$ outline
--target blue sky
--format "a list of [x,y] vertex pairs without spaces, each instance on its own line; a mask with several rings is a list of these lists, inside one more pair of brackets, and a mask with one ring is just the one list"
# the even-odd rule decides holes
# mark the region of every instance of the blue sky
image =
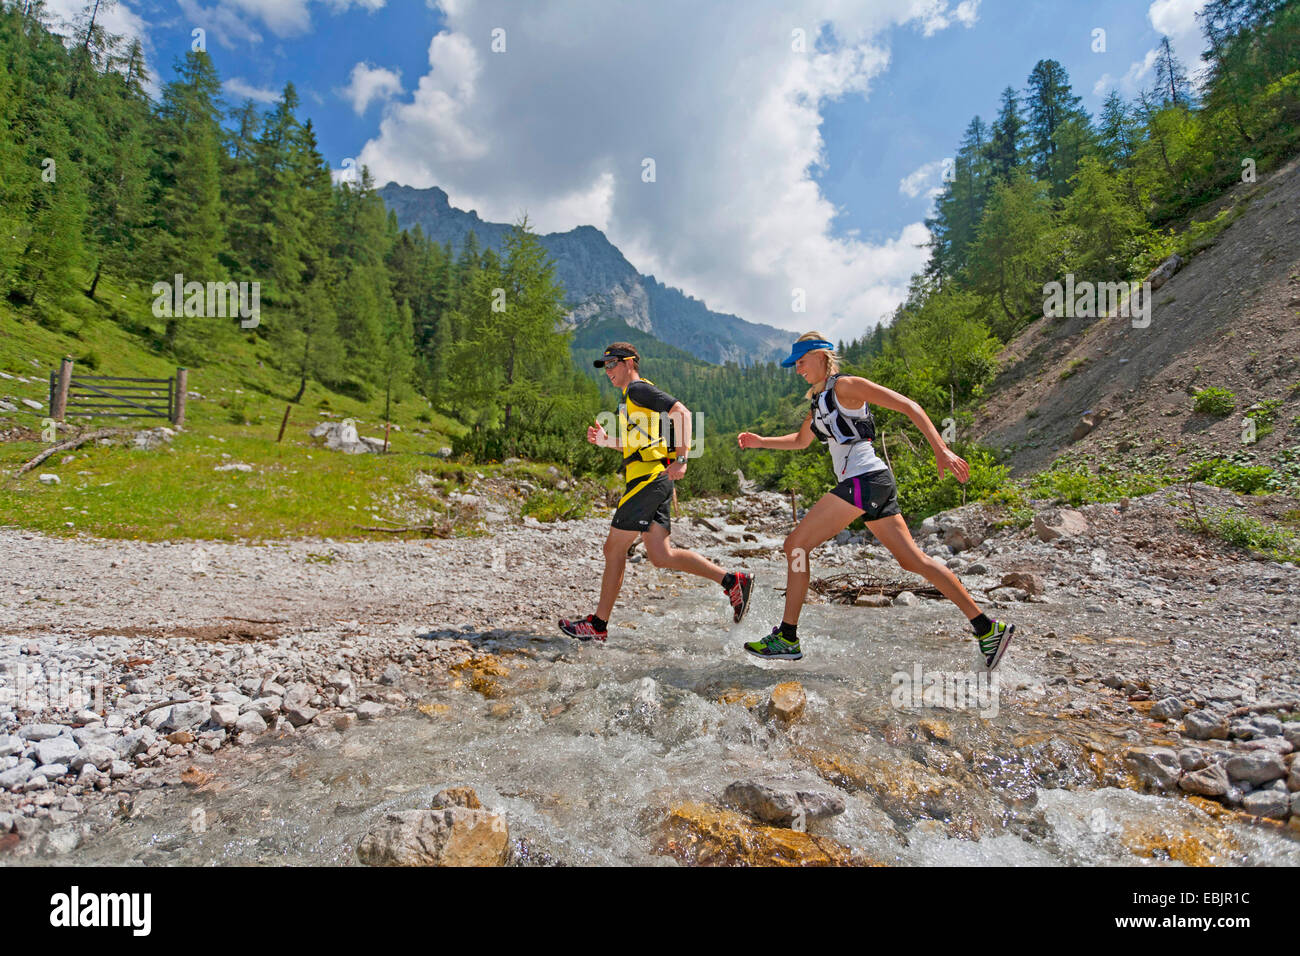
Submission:
[[[923,222],[943,171],[972,115],[993,119],[1004,86],[1021,88],[1038,58],[1061,61],[1088,110],[1095,112],[1110,87],[1129,95],[1150,84],[1150,59],[1163,31],[1191,68],[1202,47],[1192,16],[1204,0],[1065,2],[990,0],[755,0],[711,4],[679,0],[618,4],[603,0],[531,0],[527,3],[442,0],[121,0],[108,17],[111,29],[141,35],[160,84],[201,26],[232,106],[248,95],[268,104],[292,80],[332,167],[359,157],[384,181],[443,186],[456,205],[505,222],[525,212],[542,232],[596,224],[636,266],[724,311],[791,329],[819,328],[837,338],[859,335],[892,309],[925,259]],[[84,8],[85,0],[49,0],[50,11],[66,17]],[[1094,28],[1105,28],[1105,52],[1093,52]],[[795,312],[793,291],[802,290],[807,312]]]

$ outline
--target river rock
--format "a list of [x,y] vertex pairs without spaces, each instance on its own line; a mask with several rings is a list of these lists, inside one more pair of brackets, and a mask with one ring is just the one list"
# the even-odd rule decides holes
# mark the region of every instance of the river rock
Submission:
[[22,739],[13,735],[4,734],[0,736],[0,758],[21,754],[25,748]]
[[0,773],[0,789],[15,790],[23,786],[28,781],[35,769],[35,764],[29,760],[23,760],[16,766]]
[[1300,721],[1292,721],[1283,724],[1283,737],[1295,747],[1300,749]]
[[788,722],[795,720],[801,716],[806,706],[806,695],[801,685],[797,682],[784,682],[776,686],[771,693],[769,701],[769,710],[772,715],[783,721]]
[[1234,783],[1244,782],[1256,786],[1280,779],[1287,775],[1286,767],[1280,755],[1266,751],[1253,751],[1229,758],[1226,764],[1226,770],[1229,777]]
[[17,732],[18,737],[33,743],[57,737],[63,734],[67,729],[64,725],[49,723],[38,723],[20,727]]
[[356,707],[356,717],[360,720],[369,721],[374,719],[381,715],[386,708],[384,704],[376,701],[363,701]]
[[38,742],[33,749],[38,765],[67,764],[80,750],[71,737],[57,737]]
[[1283,756],[1291,753],[1296,748],[1282,737],[1264,737],[1242,742],[1239,746],[1243,750],[1250,751],[1259,750],[1271,752]]
[[1227,793],[1229,786],[1229,781],[1227,773],[1221,764],[1213,764],[1200,770],[1185,774],[1179,781],[1178,785],[1183,790],[1190,793],[1211,797],[1222,797]]
[[1069,509],[1049,509],[1036,515],[1033,520],[1033,530],[1041,541],[1049,542],[1059,538],[1084,534],[1088,531],[1087,521],[1080,512]]
[[469,787],[452,787],[441,790],[434,797],[431,803],[431,809],[442,809],[456,806],[476,810],[483,809],[482,805],[475,790]]
[[83,766],[89,765],[94,766],[97,770],[106,771],[111,767],[118,754],[107,746],[92,744],[80,749],[72,758],[70,762],[71,769],[79,771]]
[[1021,589],[1031,596],[1040,596],[1046,591],[1046,581],[1040,574],[1029,572],[1016,571],[1007,573],[1001,576],[1000,586]]
[[980,545],[987,537],[990,527],[981,504],[975,503],[934,516],[942,542],[956,553]]
[[210,708],[209,715],[210,722],[219,727],[228,728],[234,725],[238,721],[240,714],[238,705],[233,703],[223,703],[214,705]]
[[911,591],[903,590],[892,601],[893,606],[915,606],[923,603],[921,598]]
[[1185,713],[1187,709],[1180,699],[1170,696],[1157,701],[1152,707],[1149,714],[1153,719],[1168,720],[1181,718]]
[[735,811],[691,803],[674,806],[668,813],[661,832],[659,852],[671,855],[686,865],[709,866],[830,866],[880,865],[832,839],[786,828],[764,826]]
[[264,696],[252,700],[241,706],[241,714],[252,712],[256,713],[265,720],[271,719],[280,713],[282,698],[274,696]]
[[291,724],[296,728],[311,722],[320,711],[298,698],[291,698],[287,697],[282,706],[284,714]]
[[1242,808],[1245,812],[1256,816],[1280,819],[1285,819],[1289,812],[1290,804],[1287,794],[1270,789],[1256,791],[1246,795],[1242,802]]
[[854,601],[855,606],[878,608],[889,607],[892,603],[890,598],[883,594],[861,594]]
[[374,866],[503,866],[508,862],[510,843],[508,828],[503,816],[488,811],[453,806],[447,808],[391,812],[385,815],[383,823],[366,835],[357,847],[357,856],[362,864]]
[[203,724],[209,717],[210,705],[200,701],[188,701],[183,703],[175,704],[170,708],[166,720],[156,729],[167,732],[191,730]]
[[1288,789],[1294,792],[1300,792],[1300,758],[1296,758],[1291,763],[1287,780]]
[[1178,752],[1179,765],[1183,771],[1192,771],[1199,770],[1207,766],[1209,762],[1204,752],[1195,748],[1184,748]]
[[236,733],[261,734],[268,730],[268,725],[260,713],[255,710],[249,710],[239,716],[233,726]]
[[1184,734],[1191,739],[1202,740],[1217,739],[1224,740],[1228,739],[1229,731],[1228,720],[1224,717],[1205,710],[1198,710],[1185,714],[1184,719]]
[[782,782],[758,780],[735,781],[724,790],[723,802],[769,824],[803,830],[812,822],[842,813],[846,810],[844,801],[838,794],[798,789]]
[[1178,782],[1180,773],[1179,756],[1173,749],[1162,747],[1131,748],[1125,755],[1126,764],[1144,784],[1158,791],[1165,791],[1174,789]]

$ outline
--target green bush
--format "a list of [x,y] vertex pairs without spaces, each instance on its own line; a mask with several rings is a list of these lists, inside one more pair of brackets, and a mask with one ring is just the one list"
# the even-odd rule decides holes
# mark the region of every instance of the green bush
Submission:
[[1129,474],[1095,473],[1080,464],[1062,467],[1056,466],[1035,476],[1030,480],[1028,490],[1032,498],[1045,498],[1077,506],[1084,504],[1112,501],[1125,497],[1135,497],[1151,493],[1168,484],[1170,480],[1161,476],[1137,473]]
[[1209,387],[1194,394],[1194,408],[1196,412],[1211,414],[1221,417],[1230,414],[1236,406],[1236,396],[1229,390],[1217,387]]
[[1188,473],[1192,479],[1245,494],[1259,494],[1267,490],[1268,479],[1273,475],[1273,470],[1265,466],[1249,465],[1236,461],[1215,458],[1194,464]]
[[907,520],[915,521],[969,502],[987,498],[1006,486],[1009,469],[997,463],[992,451],[973,444],[967,444],[952,449],[966,460],[970,468],[969,480],[963,485],[950,475],[939,478],[933,455],[915,452],[905,447],[894,451],[891,457],[900,505]]
[[1269,525],[1251,516],[1238,512],[1215,509],[1203,515],[1205,528],[1193,518],[1183,519],[1184,526],[1202,533],[1208,532],[1218,538],[1237,547],[1265,553],[1276,560],[1300,563],[1300,539],[1287,530]]
[[588,513],[589,501],[586,496],[571,497],[561,492],[549,489],[543,489],[531,494],[521,508],[521,518],[531,516],[544,523],[585,517]]

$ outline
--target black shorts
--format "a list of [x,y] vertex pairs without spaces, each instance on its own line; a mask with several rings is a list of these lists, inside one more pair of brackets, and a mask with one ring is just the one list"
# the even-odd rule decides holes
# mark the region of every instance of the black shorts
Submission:
[[838,484],[831,493],[863,511],[865,520],[872,521],[901,513],[897,498],[896,485],[891,471],[886,468],[871,473],[846,479]]
[[612,521],[612,527],[621,530],[642,532],[647,531],[652,523],[662,525],[667,531],[671,531],[671,506],[674,484],[663,472],[645,485],[615,511]]

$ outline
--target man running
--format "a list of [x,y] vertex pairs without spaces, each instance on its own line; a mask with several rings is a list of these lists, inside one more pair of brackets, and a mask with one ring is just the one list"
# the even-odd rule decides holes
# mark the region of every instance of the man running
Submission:
[[687,452],[691,443],[691,414],[683,404],[639,376],[639,354],[631,344],[620,342],[611,344],[593,365],[604,370],[610,382],[623,393],[618,412],[619,436],[609,436],[598,423],[588,428],[587,441],[599,446],[622,449],[626,486],[612,520],[612,526],[604,545],[605,564],[597,613],[575,620],[563,619],[558,624],[564,633],[582,640],[606,640],[608,621],[621,586],[629,551],[640,535],[653,566],[688,572],[718,582],[731,602],[734,622],[740,623],[748,608],[754,577],[742,572],[730,573],[690,550],[670,546],[669,536],[671,528],[670,506],[675,482],[683,477],[687,468]]
[[800,336],[781,366],[792,367],[809,385],[810,411],[797,432],[777,437],[763,437],[746,431],[737,437],[740,448],[804,449],[816,438],[828,445],[838,483],[809,509],[784,544],[789,569],[782,622],[766,637],[744,644],[747,653],[767,659],[798,660],[802,655],[796,629],[810,580],[808,554],[862,515],[869,531],[888,549],[904,570],[923,576],[960,609],[969,620],[988,671],[997,667],[1011,641],[1015,626],[989,619],[977,606],[956,575],[942,563],[922,552],[916,545],[899,510],[893,473],[874,452],[875,422],[868,405],[874,404],[903,413],[917,426],[932,447],[940,478],[949,472],[964,484],[970,475],[967,462],[949,450],[923,409],[909,398],[863,378],[839,374],[839,362],[832,343],[815,331]]

